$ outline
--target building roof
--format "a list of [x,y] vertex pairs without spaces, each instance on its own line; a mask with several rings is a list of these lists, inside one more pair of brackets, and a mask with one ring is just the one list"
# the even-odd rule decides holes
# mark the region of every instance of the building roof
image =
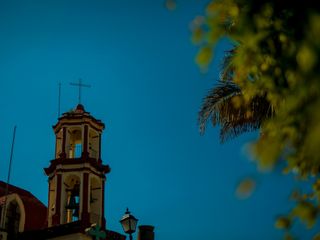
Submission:
[[[82,222],[80,221],[76,221],[74,222],[68,223],[55,226],[48,228],[37,230],[32,231],[28,231],[21,233],[19,239],[24,240],[39,240],[57,238],[62,237],[67,235],[71,236],[73,234],[77,234],[77,233],[81,234],[86,235],[86,228],[89,226],[83,226]],[[105,230],[106,234],[106,238],[103,240],[125,240],[126,236],[116,232],[108,230]]]
[[[23,203],[25,211],[25,217],[26,215],[24,230],[26,231],[40,229],[45,227],[46,226],[47,216],[47,207],[39,200],[32,194],[30,192],[23,189],[10,184],[9,183],[8,190],[8,195],[14,193],[18,195],[21,199]],[[7,185],[4,181],[0,181],[0,199],[6,195],[6,189]]]

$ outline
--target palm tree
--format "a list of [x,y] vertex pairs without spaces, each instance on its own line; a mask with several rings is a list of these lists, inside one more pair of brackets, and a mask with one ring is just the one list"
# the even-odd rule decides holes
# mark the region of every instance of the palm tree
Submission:
[[221,126],[220,133],[220,139],[222,143],[229,138],[235,137],[245,132],[256,130],[260,128],[263,121],[269,118],[273,115],[274,111],[270,103],[267,99],[266,95],[256,96],[248,102],[243,101],[243,94],[239,86],[233,82],[233,75],[234,70],[232,60],[236,50],[235,48],[228,52],[224,59],[220,79],[218,83],[209,93],[204,99],[199,115],[199,121],[200,131],[203,135],[205,131],[207,121],[211,120],[213,126],[219,125]]

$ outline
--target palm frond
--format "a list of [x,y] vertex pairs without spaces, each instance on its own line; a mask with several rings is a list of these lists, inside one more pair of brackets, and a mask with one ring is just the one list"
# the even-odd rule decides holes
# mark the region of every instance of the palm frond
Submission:
[[221,122],[220,114],[220,110],[224,109],[224,112],[228,112],[228,108],[226,104],[233,97],[241,94],[241,90],[238,86],[231,82],[219,82],[217,86],[214,87],[204,99],[201,109],[199,113],[199,120],[198,118],[201,133],[204,133],[207,121],[211,118],[213,125]]
[[230,138],[235,137],[243,133],[261,128],[261,123],[272,115],[272,108],[265,96],[257,96],[250,101],[249,103],[235,104],[236,97],[241,99],[242,95],[241,89],[235,84],[232,82],[228,81],[226,82],[219,82],[219,84],[213,88],[205,98],[199,113],[199,120],[200,132],[203,134],[205,130],[207,121],[210,119],[213,125],[214,126],[219,125],[221,126],[220,135],[220,140],[223,142]]
[[[225,103],[231,105],[230,108],[233,108],[233,116],[224,116],[224,120],[220,122],[221,128],[220,133],[220,137],[221,143],[231,138],[237,137],[243,133],[253,131],[259,129],[264,121],[269,118],[273,115],[273,110],[269,102],[265,96],[257,96],[248,103],[244,104],[239,107],[235,108],[233,103]],[[220,114],[225,114],[220,109]]]

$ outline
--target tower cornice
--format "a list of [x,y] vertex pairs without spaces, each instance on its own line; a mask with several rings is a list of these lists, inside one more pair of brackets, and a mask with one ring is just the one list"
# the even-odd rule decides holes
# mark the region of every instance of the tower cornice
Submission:
[[78,104],[76,108],[67,112],[63,113],[61,117],[59,117],[58,121],[54,126],[53,124],[53,128],[56,134],[63,126],[66,126],[80,124],[88,124],[95,129],[101,132],[101,131],[105,129],[105,124],[100,120],[93,117],[90,113],[91,112],[86,112],[83,105],[79,104]]
[[[94,158],[70,158],[66,159],[62,158],[56,158],[58,159],[51,160],[50,163],[49,167],[45,168],[44,169],[45,172],[47,176],[49,176],[56,171],[70,171],[79,170],[83,170],[87,167],[86,166],[84,166],[89,164],[89,166],[94,168],[96,171],[102,175],[104,175],[110,172],[111,170],[109,166],[110,165],[104,165],[101,163],[102,161],[96,162],[98,161]],[[72,168],[63,168],[69,166],[76,166],[78,167]],[[59,168],[58,165],[62,165],[62,168]]]
[[58,123],[52,126],[54,130],[55,134],[56,133],[64,126],[78,125],[87,124],[89,125],[96,130],[101,132],[101,131],[105,129],[105,124],[100,120],[95,119],[95,118],[90,115],[86,115],[82,114],[80,115],[76,115],[64,116],[60,117]]

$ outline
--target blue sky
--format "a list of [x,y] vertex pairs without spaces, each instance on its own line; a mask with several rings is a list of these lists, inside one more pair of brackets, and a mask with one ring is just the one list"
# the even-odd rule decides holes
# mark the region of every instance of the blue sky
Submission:
[[[218,67],[226,45],[220,44],[212,67],[208,74],[201,74],[193,60],[198,48],[191,43],[189,25],[193,18],[203,13],[206,1],[197,0],[179,1],[175,11],[168,11],[164,6],[164,1],[76,0],[28,0],[24,1],[2,0],[0,4],[0,83],[1,135],[0,180],[6,180],[13,126],[17,124],[17,132],[11,183],[29,190],[43,202],[47,202],[47,180],[43,170],[54,156],[54,136],[51,126],[57,122],[58,98],[58,82],[62,83],[61,111],[65,112],[77,105],[77,90],[68,84],[80,78],[92,87],[83,91],[83,103],[86,109],[106,124],[102,146],[103,161],[111,167],[106,186],[106,206],[107,228],[122,232],[119,221],[127,206],[139,220],[139,224],[155,225],[156,239],[169,240],[219,239],[223,240],[246,239],[281,239],[282,233],[273,227],[275,217],[291,208],[288,198],[291,190],[296,184],[292,176],[282,176],[279,171],[261,175],[253,162],[248,160],[244,150],[245,143],[255,138],[257,133],[247,134],[222,146],[219,142],[219,130],[210,126],[203,137],[198,134],[197,115],[202,99],[218,78]],[[248,200],[238,200],[234,193],[239,181],[248,176],[256,178],[258,188]],[[307,240],[310,236],[304,233],[302,227],[298,227],[295,232]]]

